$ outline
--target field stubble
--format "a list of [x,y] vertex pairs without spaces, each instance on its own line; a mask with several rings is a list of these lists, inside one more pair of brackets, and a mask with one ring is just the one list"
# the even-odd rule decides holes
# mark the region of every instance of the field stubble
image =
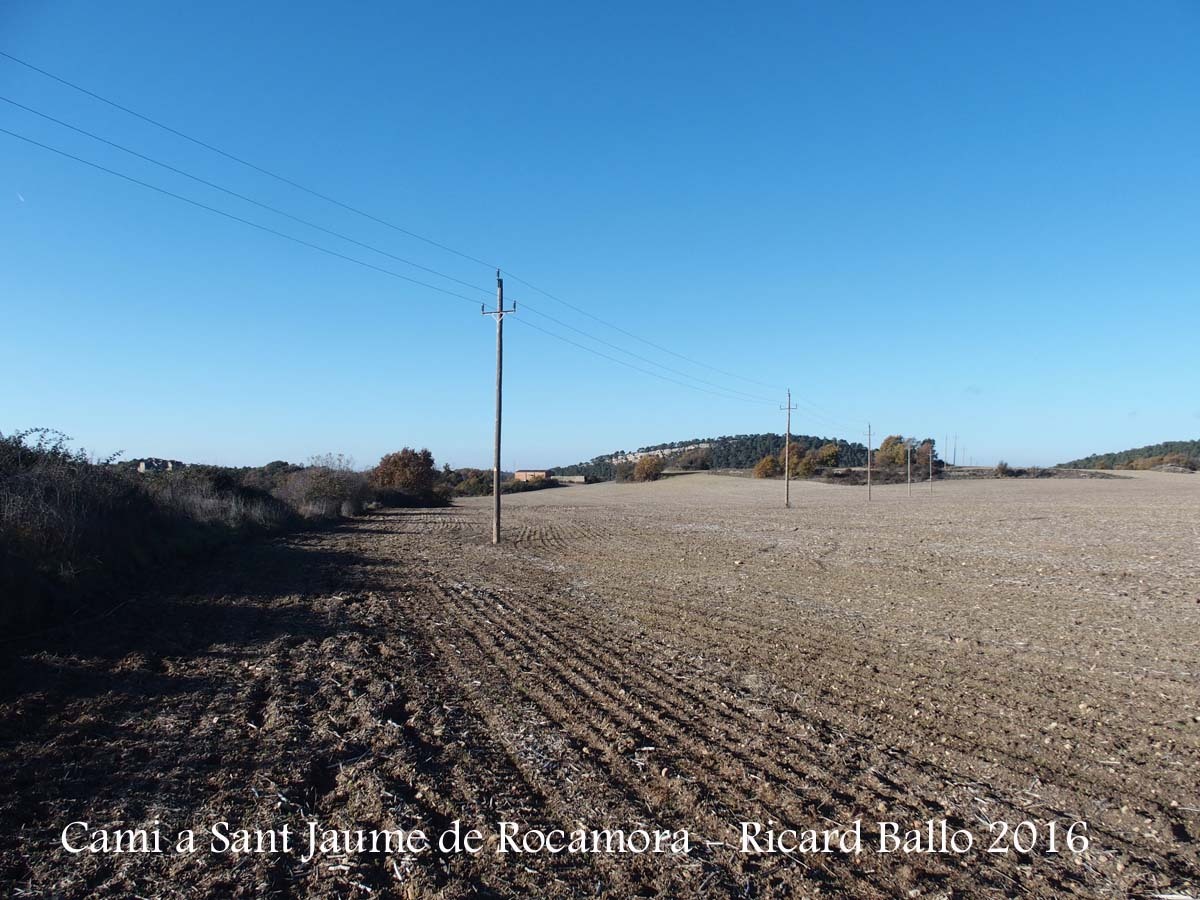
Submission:
[[[861,489],[801,483],[784,511],[781,484],[694,474],[651,484],[581,486],[505,498],[507,546],[489,546],[489,501],[373,515],[330,532],[283,537],[242,549],[139,602],[147,617],[26,645],[6,659],[2,762],[15,779],[0,808],[15,832],[0,851],[0,875],[25,891],[74,895],[309,894],[325,896],[919,896],[1113,896],[1196,891],[1200,826],[1200,481],[1142,472],[1130,480],[967,481],[928,488],[881,487],[869,506]],[[303,863],[295,856],[65,856],[50,826],[80,819],[194,827],[221,818],[249,827],[303,826],[310,817],[339,828],[486,827],[507,819],[535,828],[687,828],[695,837],[690,856],[349,855]],[[989,821],[1089,822],[1087,854],[786,856],[737,853],[737,822],[824,828],[896,819],[907,828],[934,817],[987,837]]]

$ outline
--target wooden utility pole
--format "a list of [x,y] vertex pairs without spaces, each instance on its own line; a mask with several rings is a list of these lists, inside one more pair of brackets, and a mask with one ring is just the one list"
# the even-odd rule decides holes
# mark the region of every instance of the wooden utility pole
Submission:
[[787,392],[787,404],[781,408],[786,410],[785,447],[784,469],[785,471],[785,508],[790,508],[790,412],[798,407],[791,404],[790,387]]
[[872,500],[871,499],[871,426],[868,422],[867,462],[867,475],[868,501]]
[[502,381],[503,359],[503,319],[505,315],[516,312],[516,304],[509,310],[504,310],[503,281],[497,269],[497,296],[496,309],[492,312],[481,306],[481,314],[493,316],[496,322],[496,369],[495,392],[494,468],[493,473],[493,525],[492,544],[500,543],[501,515],[501,445],[502,423]]
[[906,459],[907,469],[908,491],[910,498],[912,494],[912,465],[911,461],[912,449],[912,439],[906,442]]
[[934,446],[932,438],[930,441],[929,456],[929,473],[930,493],[933,494],[933,466]]

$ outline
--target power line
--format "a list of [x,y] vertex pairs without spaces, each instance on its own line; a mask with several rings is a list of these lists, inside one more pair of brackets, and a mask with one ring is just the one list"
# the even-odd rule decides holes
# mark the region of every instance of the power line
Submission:
[[0,128],[0,132],[100,171],[188,204],[318,251],[429,289],[476,304],[478,300],[438,286],[427,283],[288,234],[192,199],[90,161],[4,128]]
[[723,386],[660,363],[591,334],[523,302],[522,310],[531,311],[561,326],[627,355],[685,378],[740,396],[745,399],[757,402],[775,402],[768,399]]
[[[288,234],[141,180],[7,129],[0,128],[1,133],[163,195],[323,253],[408,282],[475,304],[476,299],[410,277]],[[728,399],[743,400],[747,399],[722,391],[710,390],[653,372],[604,353],[526,321],[516,321],[573,346],[648,375],[685,387]]]
[[621,333],[656,349],[669,354],[699,367],[707,368],[720,374],[763,387],[773,388],[776,386],[722,370],[710,364],[698,361],[653,342],[608,321],[535,285],[509,271],[508,276],[529,288]]
[[814,408],[809,403],[793,395],[792,401],[800,406],[808,417],[817,421],[827,427],[842,431],[848,435],[853,434],[861,435],[856,426],[839,421],[824,413]]
[[[498,266],[344,202],[193,136],[9,53],[0,50],[0,56],[160,129],[282,183],[400,233],[492,270]],[[403,263],[481,292],[481,288],[288,213],[110,141],[7,98],[1,98],[14,105],[106,144],[269,211]],[[446,294],[477,302],[470,298],[320,246],[198,202],[83,159],[10,131],[0,129],[5,133],[84,164],[196,206],[314,249]],[[508,271],[510,278],[547,297],[632,339],[698,367],[707,369],[727,377],[768,388],[775,386],[734,373],[684,355],[608,321]],[[532,310],[593,340],[664,369],[705,384],[713,383],[638,355],[538,311]],[[812,415],[840,428],[846,427],[809,402],[796,398]],[[718,388],[748,398],[752,396],[729,388]],[[646,372],[664,380],[684,384],[651,372]],[[591,348],[575,344],[596,354]]]
[[[471,289],[483,291],[474,285],[417,263],[302,218],[161,161],[1,95],[0,100],[97,141],[245,202],[361,247],[455,282]],[[764,399],[734,389],[728,388],[660,363],[590,334],[560,319],[526,304],[525,308],[560,325],[622,353],[681,376],[758,402]]]
[[1,50],[0,56],[5,58],[121,111],[201,147],[306,193],[409,236],[470,261],[493,269],[497,267],[482,260],[366,212],[246,160],[211,144],[194,137],[77,84]]
[[[391,253],[374,245],[363,242],[265,203],[96,134],[0,94],[0,100],[39,117],[203,185],[303,225],[474,290],[484,293],[483,289],[463,280]],[[622,353],[686,378],[754,400],[767,402],[762,398],[729,388],[655,361],[600,338],[525,303],[525,309]]]
[[471,283],[391,253],[378,247],[368,244],[275,207],[132,149],[4,96],[0,94],[0,100],[18,108],[111,147],[238,199],[288,219],[413,267],[485,294],[490,292]]
[[747,403],[743,398],[690,384],[635,365],[607,354],[541,327],[527,320],[518,319],[517,322],[523,326],[530,327],[549,336],[610,361],[627,367],[659,379],[679,385],[687,388],[727,399],[742,400]]
[[[303,192],[400,233],[492,270],[500,267],[351,205],[179,130],[98,93],[4,51],[0,51],[0,56],[160,129]],[[724,376],[771,389],[773,385],[723,370],[708,363],[699,361],[642,337],[602,318],[506,270],[508,277],[545,296],[624,335],[700,368],[705,368]]]

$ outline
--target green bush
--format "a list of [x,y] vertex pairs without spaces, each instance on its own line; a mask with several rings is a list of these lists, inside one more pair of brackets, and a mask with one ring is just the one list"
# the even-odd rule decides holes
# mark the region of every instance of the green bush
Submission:
[[483,496],[493,493],[493,472],[488,470],[469,468],[457,469],[443,473],[443,481],[449,488],[452,494],[456,496]]
[[677,468],[688,471],[709,470],[712,464],[712,455],[710,450],[706,448],[692,448],[678,455],[672,462]]

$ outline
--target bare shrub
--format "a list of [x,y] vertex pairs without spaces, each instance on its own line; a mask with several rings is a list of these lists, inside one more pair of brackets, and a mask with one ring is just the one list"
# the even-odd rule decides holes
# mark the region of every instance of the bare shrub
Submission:
[[328,453],[314,456],[306,467],[297,467],[273,462],[267,469],[274,467],[279,474],[279,483],[272,493],[308,519],[331,519],[358,515],[374,497],[366,473],[355,470],[353,459],[342,454]]
[[[361,510],[363,504],[372,497],[366,475],[348,468],[334,468],[328,465],[314,465],[288,473],[275,494],[307,518],[336,518],[342,515],[343,503],[348,504],[347,508]],[[328,458],[322,456],[321,461],[328,462]]]

